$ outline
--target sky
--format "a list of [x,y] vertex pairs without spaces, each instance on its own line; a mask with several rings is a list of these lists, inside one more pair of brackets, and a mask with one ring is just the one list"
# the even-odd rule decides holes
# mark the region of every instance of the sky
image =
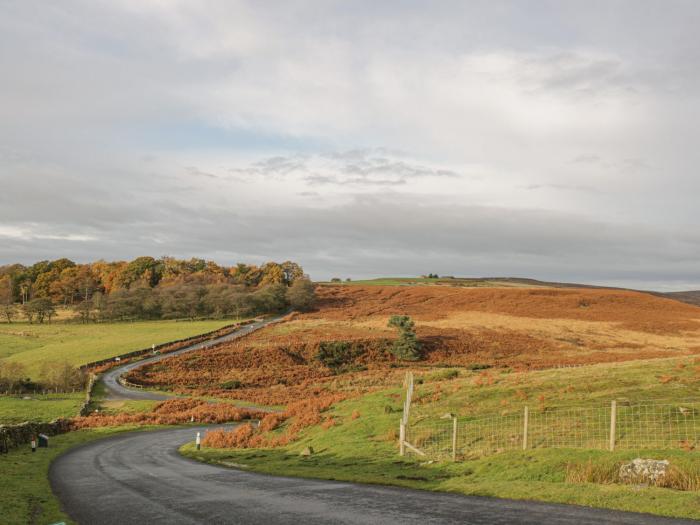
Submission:
[[296,260],[315,279],[412,275],[513,276],[661,290],[700,289],[700,147],[700,3],[693,0],[469,1],[304,1],[256,2],[183,0],[75,1],[0,1],[0,264],[66,257],[79,261],[130,259],[142,255],[207,258],[225,264]]

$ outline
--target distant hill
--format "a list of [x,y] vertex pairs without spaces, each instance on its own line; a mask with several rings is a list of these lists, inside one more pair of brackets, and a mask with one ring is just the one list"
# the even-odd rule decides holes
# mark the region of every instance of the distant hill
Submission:
[[430,285],[464,287],[530,287],[561,288],[606,289],[636,291],[674,300],[700,307],[700,290],[673,292],[660,292],[627,288],[576,283],[545,281],[530,278],[512,277],[485,277],[471,278],[447,276],[433,277],[423,277],[385,277],[364,280],[335,282],[338,284],[357,285],[399,286]]
[[651,292],[657,295],[676,300],[693,305],[700,306],[700,290],[693,291],[689,291],[673,292],[661,293]]

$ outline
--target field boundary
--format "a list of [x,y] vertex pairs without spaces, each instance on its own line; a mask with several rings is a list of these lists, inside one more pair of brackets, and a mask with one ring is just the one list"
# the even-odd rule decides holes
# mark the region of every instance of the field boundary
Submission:
[[448,413],[440,417],[426,417],[409,420],[410,399],[408,395],[400,426],[399,439],[400,454],[405,456],[406,450],[425,457],[454,460],[497,453],[508,450],[546,448],[594,449],[603,450],[674,449],[694,450],[700,447],[700,400],[646,401],[611,400],[609,404],[589,406],[532,407],[524,406],[520,411],[469,417],[461,417]]
[[[177,340],[167,342],[122,354],[108,358],[80,365],[80,370],[86,370],[108,364],[121,364],[121,361],[141,356],[150,352],[158,352],[168,347],[185,343],[190,344],[216,338],[233,332],[241,327],[255,322],[254,318],[228,325],[212,331]],[[174,351],[179,348],[173,348],[166,351]]]

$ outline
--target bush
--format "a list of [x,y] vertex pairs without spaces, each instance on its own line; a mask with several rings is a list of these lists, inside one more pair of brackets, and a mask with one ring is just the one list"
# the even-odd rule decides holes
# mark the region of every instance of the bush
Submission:
[[220,388],[227,390],[231,390],[240,388],[242,385],[241,381],[237,380],[230,380],[219,384]]
[[326,341],[320,343],[318,352],[315,358],[325,366],[333,370],[336,370],[350,363],[355,356],[350,343],[343,341]]
[[437,381],[450,380],[459,377],[459,371],[456,369],[448,369],[444,370],[438,371],[432,374],[428,378],[428,380],[433,381]]

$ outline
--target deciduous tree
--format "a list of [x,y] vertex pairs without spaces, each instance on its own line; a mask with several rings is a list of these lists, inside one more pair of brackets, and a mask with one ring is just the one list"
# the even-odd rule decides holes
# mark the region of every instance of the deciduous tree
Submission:
[[315,285],[308,279],[302,278],[300,279],[296,279],[291,286],[287,289],[286,296],[288,302],[293,309],[303,312],[312,310],[315,306],[316,302]]

